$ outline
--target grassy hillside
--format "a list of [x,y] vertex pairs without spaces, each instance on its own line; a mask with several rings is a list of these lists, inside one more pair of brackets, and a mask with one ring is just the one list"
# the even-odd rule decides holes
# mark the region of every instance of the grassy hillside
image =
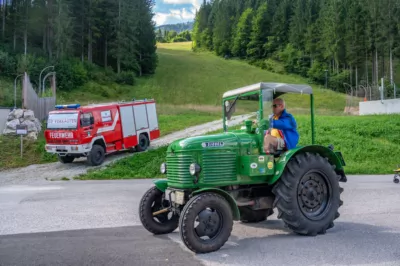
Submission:
[[[208,53],[191,53],[191,42],[179,43],[158,44],[159,65],[154,76],[139,79],[136,86],[106,85],[100,85],[94,82],[90,82],[83,87],[75,89],[72,93],[59,93],[59,103],[78,102],[84,104],[91,102],[114,100],[129,100],[133,98],[155,98],[160,105],[171,105],[186,108],[188,104],[197,106],[197,110],[204,109],[220,112],[219,108],[222,95],[225,91],[255,83],[272,81],[291,83],[308,83],[305,79],[299,77],[272,73],[238,60],[226,60]],[[330,90],[324,90],[317,86],[312,86],[315,90],[317,113],[326,114],[341,114],[344,109],[346,100],[345,95],[336,93]],[[307,109],[309,105],[309,99],[305,96],[290,95],[285,97],[288,101],[288,106],[294,110],[294,108]]]
[[[221,118],[221,109],[220,104],[222,92],[262,81],[272,81],[294,83],[308,83],[302,78],[272,73],[236,60],[225,60],[208,53],[194,53],[190,51],[191,43],[158,44],[159,66],[155,75],[151,77],[140,78],[136,86],[124,86],[113,84],[101,85],[93,81],[82,87],[74,89],[71,93],[58,92],[58,103],[78,103],[85,104],[93,102],[106,102],[114,100],[129,100],[133,98],[155,98],[158,103],[157,107],[162,135],[194,125]],[[317,86],[313,86],[316,97],[318,140],[326,144],[332,143],[345,152],[345,157],[354,163],[348,169],[354,172],[381,172],[392,168],[395,156],[391,156],[391,161],[384,165],[382,161],[375,159],[389,150],[395,150],[398,144],[391,134],[395,134],[396,130],[387,131],[390,140],[384,136],[375,135],[378,130],[385,130],[384,122],[392,121],[393,117],[378,118],[335,116],[342,115],[345,104],[345,95],[322,89]],[[0,136],[0,144],[5,151],[0,156],[0,169],[28,165],[32,163],[42,163],[55,160],[55,156],[49,157],[43,150],[44,141],[42,137],[35,143],[26,143],[26,152],[23,161],[19,159],[19,144],[18,139],[14,140]],[[289,111],[298,115],[308,112],[309,100],[308,96],[291,95],[287,98]],[[0,96],[4,99],[13,99],[13,93],[12,89],[13,81],[4,81],[0,83]],[[303,139],[309,137],[308,125],[309,121],[305,116],[297,116]],[[357,120],[364,125],[360,129],[360,135],[349,133],[354,131]],[[133,160],[137,160],[146,155],[134,156]],[[332,115],[327,117],[321,115]]]
[[[226,91],[262,81],[266,82],[271,81],[294,83],[308,83],[305,79],[297,76],[272,73],[238,60],[226,60],[206,52],[200,53],[191,52],[191,42],[175,43],[158,44],[159,65],[154,76],[139,78],[135,86],[112,84],[104,85],[91,81],[81,87],[75,88],[70,92],[57,91],[57,103],[77,103],[86,104],[96,102],[105,102],[113,100],[130,100],[134,98],[155,98],[161,107],[161,105],[179,107],[187,109],[188,103],[198,111],[205,109],[220,112],[219,108],[222,94]],[[330,90],[324,90],[314,85],[317,113],[324,114],[341,114],[344,110],[346,99],[345,95],[336,93]],[[13,100],[13,81],[0,79],[0,106],[4,103],[10,104]],[[308,109],[309,105],[309,100],[307,96],[290,95],[285,97],[291,110]],[[20,99],[20,87],[17,94]],[[169,108],[162,108],[168,111]]]
[[[346,174],[391,174],[396,165],[400,163],[400,140],[397,132],[400,127],[400,120],[398,115],[392,115],[390,116],[377,116],[369,117],[365,116],[349,117],[324,116],[316,119],[316,140],[317,144],[326,145],[333,144],[336,150],[340,150],[342,152],[347,165],[345,168]],[[106,169],[94,171],[80,177],[78,179],[120,179],[143,178],[150,178],[163,177],[159,172],[159,167],[161,163],[165,161],[165,156],[166,148],[158,149],[120,160],[114,164],[107,166]],[[296,117],[299,125],[300,139],[300,145],[305,145],[311,143],[310,121],[308,116],[301,115]]]

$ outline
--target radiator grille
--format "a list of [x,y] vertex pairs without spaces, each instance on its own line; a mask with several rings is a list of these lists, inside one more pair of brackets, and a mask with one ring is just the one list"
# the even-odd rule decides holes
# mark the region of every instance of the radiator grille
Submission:
[[193,160],[191,155],[183,154],[177,154],[173,155],[169,154],[167,156],[167,176],[168,180],[172,182],[176,182],[182,184],[193,184],[193,177],[190,175],[189,170],[190,164],[191,164]]
[[226,151],[222,152],[218,152],[203,154],[202,159],[202,165],[204,181],[206,183],[211,183],[216,182],[236,180],[237,169],[236,158],[236,152],[231,152]]

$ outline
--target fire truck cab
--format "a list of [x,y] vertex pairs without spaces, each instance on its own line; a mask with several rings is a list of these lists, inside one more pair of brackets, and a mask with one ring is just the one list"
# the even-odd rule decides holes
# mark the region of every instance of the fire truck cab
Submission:
[[45,148],[48,153],[57,154],[60,162],[65,163],[69,163],[73,162],[75,158],[83,157],[87,157],[87,162],[93,166],[101,165],[108,154],[118,151],[126,150],[135,151],[145,151],[153,140],[159,138],[160,134],[156,109],[156,104],[153,99],[149,100],[144,99],[127,102],[96,104],[81,106],[79,104],[61,105],[54,106],[56,110],[49,112],[47,123],[47,128],[45,132],[46,144]]

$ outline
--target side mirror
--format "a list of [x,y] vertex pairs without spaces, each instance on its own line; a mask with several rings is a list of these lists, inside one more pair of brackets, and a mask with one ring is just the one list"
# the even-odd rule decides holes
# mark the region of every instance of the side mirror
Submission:
[[90,117],[90,124],[93,125],[94,123],[94,117]]
[[225,101],[225,114],[227,118],[227,120],[230,120],[232,115],[232,113],[234,113],[236,108],[236,104],[235,104],[232,106],[229,101]]
[[230,102],[229,101],[225,101],[225,111],[227,112],[228,111],[230,106]]

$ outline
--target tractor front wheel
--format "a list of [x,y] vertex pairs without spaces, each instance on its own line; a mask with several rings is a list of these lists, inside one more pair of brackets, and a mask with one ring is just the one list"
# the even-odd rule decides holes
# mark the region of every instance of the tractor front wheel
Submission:
[[343,203],[340,196],[344,189],[339,186],[339,177],[335,172],[332,166],[327,159],[322,157],[318,154],[302,153],[291,158],[287,165],[280,179],[274,187],[273,192],[276,196],[274,204],[278,209],[279,213],[277,217],[282,219],[287,227],[298,234],[314,236],[318,234],[324,234],[326,231],[334,226],[334,220],[340,216],[338,210]]
[[215,193],[210,193],[206,192],[195,196],[188,201],[183,210],[180,217],[180,234],[183,242],[187,248],[196,253],[207,253],[219,250],[226,242],[230,236],[233,226],[233,215],[229,204],[225,198]]
[[161,191],[156,187],[152,187],[145,193],[140,202],[139,209],[139,214],[140,220],[143,226],[150,232],[156,235],[163,234],[167,234],[173,232],[178,226],[179,219],[178,215],[173,213],[169,211],[153,215],[153,213],[157,212],[166,208],[167,204],[164,204],[164,197],[165,193]]

